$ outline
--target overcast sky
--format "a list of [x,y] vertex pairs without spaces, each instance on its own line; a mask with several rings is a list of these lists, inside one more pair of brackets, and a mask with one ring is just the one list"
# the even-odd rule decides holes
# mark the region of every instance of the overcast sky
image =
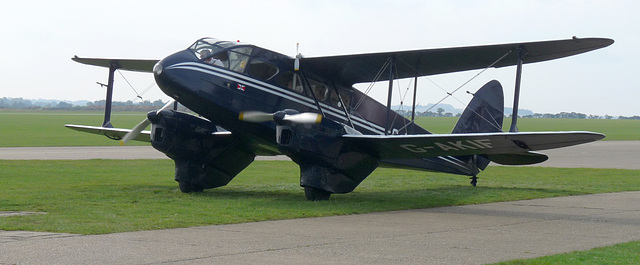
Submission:
[[[294,56],[296,43],[300,42],[300,52],[307,57],[329,55],[479,45],[587,37],[608,37],[616,41],[612,46],[592,52],[548,62],[525,65],[523,74],[520,107],[540,113],[575,112],[602,115],[640,115],[640,93],[635,62],[639,59],[640,36],[638,28],[640,24],[640,1],[594,1],[582,0],[518,1],[514,0],[476,1],[401,1],[397,0],[329,1],[282,0],[278,1],[85,1],[35,1],[23,0],[4,3],[0,12],[1,63],[0,76],[0,97],[19,97],[31,99],[104,100],[105,91],[96,82],[107,82],[107,69],[79,64],[69,59],[73,56],[90,57],[160,59],[172,53],[186,48],[198,38],[205,37],[242,41]],[[464,91],[473,91],[492,79],[500,80],[505,90],[505,105],[510,106],[513,100],[515,67],[488,70],[444,102],[462,109],[471,98]],[[418,104],[435,103],[447,94],[441,89],[452,91],[479,72],[470,71],[419,79]],[[136,95],[120,74],[116,74],[115,101],[136,100]],[[154,83],[152,75],[121,72],[139,93]],[[409,81],[399,81],[394,96],[395,105],[404,97],[404,105],[410,105],[411,94],[404,95]],[[155,86],[142,97],[151,100],[168,98]],[[375,88],[371,95],[386,103],[386,85]]]

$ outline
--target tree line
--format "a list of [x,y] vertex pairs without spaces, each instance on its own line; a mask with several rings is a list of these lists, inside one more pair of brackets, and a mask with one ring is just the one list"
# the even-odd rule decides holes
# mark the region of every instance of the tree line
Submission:
[[[63,101],[48,101],[44,103],[21,98],[10,98],[4,97],[0,99],[0,108],[9,109],[55,110],[103,110],[106,102],[106,100],[100,100],[88,102],[84,105],[75,105],[71,103]],[[117,101],[112,101],[112,109],[120,111],[148,111],[161,108],[165,103],[158,99],[154,101],[145,100],[138,102],[134,102],[130,100],[125,102]],[[543,114],[537,113],[530,115],[519,116],[522,118],[541,118],[564,119],[614,119],[615,117],[608,115],[601,116],[597,115],[589,115],[581,113],[571,112],[563,112],[555,114]],[[450,112],[445,112],[444,108],[437,108],[435,112],[431,111],[417,112],[414,114],[419,117],[458,117],[462,114],[458,113],[454,114]],[[411,110],[394,110],[405,117],[411,117]],[[619,115],[618,119],[625,119],[640,120],[640,116],[633,116],[627,117]]]
[[[20,98],[10,98],[4,97],[0,99],[0,108],[9,109],[49,110],[103,110],[106,104],[106,100],[100,100],[89,102],[83,105],[75,105],[71,103],[63,101],[37,101]],[[122,102],[120,101],[112,101],[112,110],[129,111],[146,111],[161,108],[165,103],[158,99],[154,101],[144,100],[139,102],[127,101]]]
[[[543,114],[539,113],[535,113],[531,115],[527,115],[519,116],[521,118],[535,118],[558,119],[616,119],[623,119],[640,120],[640,116],[628,116],[630,117],[620,116],[616,117],[608,115],[601,116],[599,115],[589,115],[581,113],[571,112],[562,112],[555,114],[545,113]],[[460,117],[461,113],[454,114],[450,112],[445,112],[443,108],[439,108],[434,112],[430,111],[420,112],[416,112],[414,116],[421,117]],[[405,117],[411,117],[411,110],[394,110]],[[505,114],[505,117],[511,117],[511,114]]]

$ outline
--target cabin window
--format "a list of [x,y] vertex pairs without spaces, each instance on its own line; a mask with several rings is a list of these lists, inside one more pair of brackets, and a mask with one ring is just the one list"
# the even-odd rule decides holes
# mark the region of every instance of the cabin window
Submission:
[[[276,84],[281,87],[283,87],[301,94],[304,94],[304,89],[302,84],[302,80],[299,75],[294,73],[290,71],[288,71],[278,76],[276,80]],[[294,86],[294,75],[295,77],[295,89]]]
[[324,84],[318,81],[312,79],[308,79],[308,80],[311,90],[318,101],[325,101],[327,100],[329,95],[329,91],[328,87]]
[[330,94],[330,103],[335,106],[341,107],[341,105],[340,101],[339,96],[336,92],[335,90],[332,90]]
[[253,77],[261,80],[265,80],[265,81],[270,79],[278,73],[278,68],[275,66],[258,59],[253,59],[250,63],[247,70],[249,75]]
[[[336,90],[331,90],[331,92],[329,100],[331,104],[340,108],[344,107],[343,106],[342,103],[346,105],[344,106],[349,106],[350,102],[350,97],[347,91],[337,90],[340,92],[336,92]],[[340,99],[342,99],[342,102],[341,101]]]

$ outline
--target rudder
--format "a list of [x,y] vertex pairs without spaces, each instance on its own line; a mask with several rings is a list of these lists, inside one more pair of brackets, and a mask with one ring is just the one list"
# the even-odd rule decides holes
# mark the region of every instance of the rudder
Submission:
[[[502,132],[502,127],[504,115],[504,98],[502,86],[497,80],[491,80],[479,89],[473,96],[473,98],[463,112],[452,132],[453,134],[460,133],[477,133]],[[476,175],[480,170],[484,170],[488,165],[490,160],[483,156],[461,156],[456,158],[467,163],[471,168],[471,174]]]
[[496,80],[492,80],[479,89],[473,96],[473,98],[463,112],[452,132],[453,133],[475,133],[498,132],[502,131],[502,126],[504,115],[504,99],[502,85]]

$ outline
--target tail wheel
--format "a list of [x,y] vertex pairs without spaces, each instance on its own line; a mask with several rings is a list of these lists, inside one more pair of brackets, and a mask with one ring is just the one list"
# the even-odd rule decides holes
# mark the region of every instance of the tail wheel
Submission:
[[331,193],[331,192],[313,187],[305,186],[304,189],[307,200],[312,201],[320,201],[329,200]]

